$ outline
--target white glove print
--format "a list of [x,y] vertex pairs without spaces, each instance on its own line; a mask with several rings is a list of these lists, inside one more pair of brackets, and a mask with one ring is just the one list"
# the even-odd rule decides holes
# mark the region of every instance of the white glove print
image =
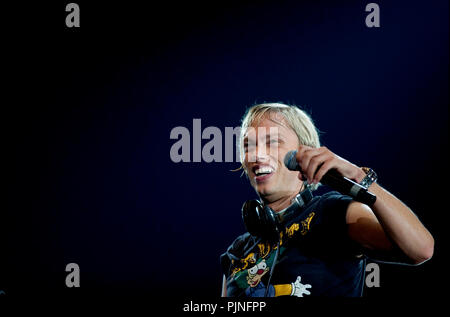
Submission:
[[304,293],[306,295],[310,295],[311,293],[306,289],[313,287],[309,284],[302,284],[301,281],[301,276],[298,276],[295,282],[290,284],[292,287],[291,296],[303,297]]

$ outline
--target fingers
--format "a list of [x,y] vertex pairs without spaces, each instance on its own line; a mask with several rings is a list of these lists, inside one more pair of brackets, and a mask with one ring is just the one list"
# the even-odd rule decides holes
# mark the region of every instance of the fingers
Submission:
[[314,178],[313,182],[314,182],[318,183],[327,172],[332,168],[333,168],[333,161],[330,160],[323,163],[323,164],[317,172]]
[[322,153],[312,157],[309,162],[306,173],[309,183],[318,183],[322,177],[318,177],[317,173],[322,169],[324,163],[328,158],[328,157],[327,153]]
[[312,178],[309,178],[307,174],[307,168],[310,160],[315,153],[316,155],[318,149],[312,148],[308,146],[300,146],[298,150],[296,155],[296,159],[299,164],[301,172],[299,176],[300,179],[304,180],[308,180],[308,182],[312,181]]
[[[326,162],[333,159],[333,153],[325,147],[316,148],[312,148],[308,146],[300,146],[296,155],[296,159],[300,166],[302,175],[298,175],[301,180],[304,175],[310,184],[314,183],[318,183],[323,175],[328,171],[330,165],[325,165]],[[322,170],[325,166],[326,170]]]

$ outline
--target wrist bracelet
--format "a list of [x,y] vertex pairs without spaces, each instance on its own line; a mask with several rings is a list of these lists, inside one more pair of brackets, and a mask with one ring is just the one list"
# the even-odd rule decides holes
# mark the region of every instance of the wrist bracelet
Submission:
[[377,182],[378,178],[378,177],[374,170],[370,168],[366,167],[362,167],[362,169],[366,174],[366,175],[362,181],[361,180],[360,185],[367,189],[374,183]]

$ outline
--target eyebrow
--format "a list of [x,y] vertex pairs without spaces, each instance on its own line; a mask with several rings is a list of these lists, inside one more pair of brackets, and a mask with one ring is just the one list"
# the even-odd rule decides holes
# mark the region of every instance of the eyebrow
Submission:
[[[285,140],[285,139],[284,135],[283,135],[279,133],[275,136],[275,137],[283,141]],[[246,145],[248,144],[248,136],[245,136],[243,140],[243,144]],[[270,133],[268,134],[266,134],[266,141],[271,138],[273,137]]]
[[[282,134],[278,133],[278,134],[273,137],[275,137],[279,139],[280,139],[284,140],[285,138]],[[271,137],[270,133],[269,135],[266,135],[266,140],[268,136]]]

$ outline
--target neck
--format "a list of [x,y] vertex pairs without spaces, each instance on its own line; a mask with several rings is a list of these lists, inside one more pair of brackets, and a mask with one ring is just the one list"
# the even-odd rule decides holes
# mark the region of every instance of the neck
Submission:
[[293,199],[297,196],[298,192],[293,192],[288,195],[285,195],[276,200],[269,202],[267,202],[267,205],[274,211],[278,213],[279,211],[283,210],[291,205]]

